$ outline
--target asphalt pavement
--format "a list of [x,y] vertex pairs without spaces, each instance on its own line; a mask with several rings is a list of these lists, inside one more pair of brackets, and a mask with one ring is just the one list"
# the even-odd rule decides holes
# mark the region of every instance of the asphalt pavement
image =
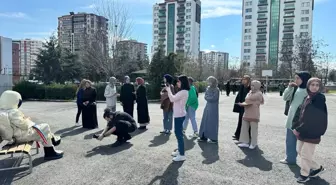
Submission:
[[[162,111],[158,103],[149,103],[151,122],[146,132],[137,132],[129,143],[117,148],[109,147],[115,140],[114,135],[100,142],[92,138],[93,134],[99,132],[105,127],[106,123],[101,116],[106,104],[98,104],[99,129],[89,130],[74,126],[76,110],[76,103],[68,102],[23,102],[22,109],[25,115],[33,118],[38,123],[49,123],[53,132],[62,136],[63,140],[58,149],[64,150],[65,154],[63,159],[45,162],[43,158],[43,149],[38,155],[33,152],[33,173],[27,175],[24,170],[19,170],[4,172],[0,172],[0,184],[28,185],[45,184],[59,185],[63,184],[70,185],[175,185],[261,185],[292,185],[297,183],[295,177],[299,175],[300,168],[296,166],[291,167],[279,163],[285,156],[285,139],[286,131],[285,126],[284,103],[279,95],[274,93],[265,95],[265,104],[261,109],[261,121],[259,127],[259,146],[256,150],[241,149],[234,144],[231,136],[236,128],[238,114],[232,112],[234,96],[226,97],[223,92],[220,101],[220,117],[219,140],[218,144],[197,143],[195,139],[189,138],[185,139],[187,161],[183,162],[172,162],[171,152],[178,147],[174,134],[169,136],[158,134],[162,129]],[[317,148],[315,154],[315,159],[328,170],[317,178],[305,184],[315,185],[336,184],[336,127],[335,123],[336,119],[336,96],[328,95],[329,126],[326,134]],[[199,95],[200,105],[197,111],[198,126],[201,120],[205,102],[202,94]],[[0,168],[10,164],[12,160],[0,158]],[[190,124],[187,133],[192,133]],[[121,110],[120,104],[116,109]],[[28,161],[24,158],[23,163]]]

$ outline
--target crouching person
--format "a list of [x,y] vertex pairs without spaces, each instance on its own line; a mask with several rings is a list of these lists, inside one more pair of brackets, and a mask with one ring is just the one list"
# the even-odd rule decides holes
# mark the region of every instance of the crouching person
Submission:
[[[56,136],[52,133],[48,124],[35,124],[29,117],[25,117],[23,113],[19,109],[22,103],[22,98],[19,93],[14,91],[10,90],[3,92],[0,98],[1,124],[0,122],[1,128],[0,126],[1,133],[7,133],[6,139],[12,137],[12,143],[20,144],[23,143],[35,141],[42,143],[44,147],[44,152],[45,154],[44,159],[49,160],[58,159],[63,157],[63,151],[54,150],[56,149],[53,147],[59,145],[61,141],[60,137]],[[7,134],[10,133],[10,136]]]
[[93,137],[99,140],[101,140],[105,137],[107,137],[111,135],[112,134],[117,136],[117,141],[112,145],[115,146],[119,146],[125,143],[133,137],[129,134],[133,132],[137,129],[137,125],[135,121],[132,116],[125,112],[121,112],[119,111],[113,112],[109,109],[108,108],[104,110],[103,118],[108,122],[108,123],[106,127],[102,133],[94,135]]

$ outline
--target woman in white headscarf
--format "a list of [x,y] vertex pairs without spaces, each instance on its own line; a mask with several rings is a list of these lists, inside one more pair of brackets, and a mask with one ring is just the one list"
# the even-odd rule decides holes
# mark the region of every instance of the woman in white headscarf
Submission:
[[106,86],[104,95],[106,99],[107,108],[114,112],[116,111],[117,95],[118,95],[117,92],[115,82],[116,84],[116,78],[114,77],[110,77],[109,82],[110,83]]

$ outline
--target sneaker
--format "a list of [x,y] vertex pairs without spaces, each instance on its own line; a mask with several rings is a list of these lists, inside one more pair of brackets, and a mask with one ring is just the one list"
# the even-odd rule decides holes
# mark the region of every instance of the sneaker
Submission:
[[164,130],[159,133],[163,134],[167,134],[165,133],[169,130]]
[[234,142],[235,144],[239,144],[242,143],[238,140],[235,140]]
[[255,149],[257,145],[252,145],[252,143],[249,147],[249,149]]
[[186,157],[185,156],[178,155],[172,159],[174,160],[172,161],[178,162],[187,160],[186,159]]
[[245,143],[241,143],[237,145],[239,146],[237,147],[248,148],[249,146],[249,144]]
[[174,151],[174,153],[173,151],[171,155],[174,157],[175,157],[179,155],[179,151],[177,150]]
[[310,180],[311,179],[307,176],[303,176],[301,175],[297,178],[297,182],[302,183],[304,183]]
[[75,126],[80,126],[80,123],[75,123]]
[[171,134],[171,131],[170,130],[166,130],[165,133],[166,134]]
[[320,166],[320,168],[315,170],[312,170],[309,175],[309,177],[316,177],[325,171],[325,168],[322,167],[324,166]]
[[286,160],[288,159],[282,159],[281,161],[280,159],[280,163],[290,165],[296,165],[296,163],[290,163]]
[[209,140],[209,143],[215,144],[219,142],[216,140]]
[[191,136],[194,138],[198,138],[199,136],[200,135],[196,132],[193,132],[195,133]]

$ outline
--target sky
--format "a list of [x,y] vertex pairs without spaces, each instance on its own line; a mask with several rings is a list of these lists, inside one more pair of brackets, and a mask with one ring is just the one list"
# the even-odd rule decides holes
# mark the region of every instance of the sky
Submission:
[[[57,18],[70,12],[83,12],[94,13],[98,5],[97,0],[4,0],[0,0],[0,35],[14,39],[22,39],[26,38],[37,39],[44,39],[57,32]],[[240,57],[242,19],[241,12],[242,0],[201,0],[202,4],[201,39],[201,50],[211,51],[219,51],[228,52],[231,57]],[[137,40],[148,44],[148,53],[152,44],[152,7],[155,2],[162,2],[165,0],[120,0],[127,5],[131,20],[134,24],[130,37]],[[336,26],[333,16],[327,13],[335,11],[336,4],[336,0],[315,0],[315,5],[313,21],[313,39],[323,39],[329,46],[322,50],[336,54]],[[110,0],[102,0],[107,2]]]

